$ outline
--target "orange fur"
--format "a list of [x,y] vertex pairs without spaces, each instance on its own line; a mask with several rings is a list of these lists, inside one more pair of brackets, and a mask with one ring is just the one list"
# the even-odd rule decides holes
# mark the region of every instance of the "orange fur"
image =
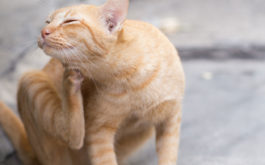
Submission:
[[29,140],[38,160],[44,165],[59,165],[63,164],[70,165],[82,164],[101,165],[105,164],[112,165],[122,164],[125,158],[152,135],[154,129],[156,133],[156,140],[159,165],[175,165],[177,160],[181,114],[181,103],[184,91],[184,76],[180,60],[174,47],[166,37],[157,29],[151,25],[140,21],[126,20],[128,5],[128,0],[109,0],[104,5],[99,7],[86,5],[80,5],[60,9],[54,12],[49,19],[49,23],[42,31],[42,37],[39,41],[39,45],[46,54],[54,57],[43,70],[27,73],[21,79],[18,92],[18,101],[19,111],[26,129]]
[[18,153],[19,158],[26,164],[38,165],[39,163],[36,157],[28,140],[28,138],[24,127],[23,124],[19,118],[5,105],[1,102],[0,103],[0,123],[8,136],[11,140],[13,144],[14,147]]

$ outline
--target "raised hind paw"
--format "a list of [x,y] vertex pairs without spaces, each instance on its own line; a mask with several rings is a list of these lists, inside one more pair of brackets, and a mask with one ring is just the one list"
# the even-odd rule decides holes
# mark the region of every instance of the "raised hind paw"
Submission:
[[66,91],[76,93],[79,91],[80,91],[81,86],[84,79],[84,78],[81,72],[77,69],[65,69],[63,83],[65,92]]

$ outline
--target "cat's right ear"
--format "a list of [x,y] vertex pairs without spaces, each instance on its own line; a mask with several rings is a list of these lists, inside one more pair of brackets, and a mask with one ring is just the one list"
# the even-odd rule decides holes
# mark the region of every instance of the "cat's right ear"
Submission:
[[112,33],[118,31],[122,28],[122,25],[126,18],[128,12],[129,0],[108,0],[101,8],[102,19],[104,24],[109,32]]

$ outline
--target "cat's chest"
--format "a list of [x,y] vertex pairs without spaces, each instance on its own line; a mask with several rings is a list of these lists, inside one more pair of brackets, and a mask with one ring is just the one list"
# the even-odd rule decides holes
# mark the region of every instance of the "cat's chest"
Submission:
[[[158,88],[155,86],[150,86],[150,87],[143,89],[139,91],[131,91],[129,90],[124,92],[122,91],[102,91],[95,89],[95,93],[91,96],[86,98],[85,97],[89,110],[92,106],[94,111],[95,110],[106,109],[106,107],[112,107],[116,109],[120,109],[121,112],[126,111],[128,112],[143,113],[156,106],[160,103],[165,101],[166,100],[175,99],[176,97],[173,92],[170,93],[162,88]],[[102,105],[106,105],[103,108],[102,107]]]
[[168,100],[177,99],[178,95],[178,87],[175,82],[169,81],[165,81],[163,77],[158,77],[151,82],[147,85],[142,88],[129,87],[120,85],[115,85],[105,88],[99,85],[95,85],[85,89],[86,91],[89,89],[89,92],[86,92],[88,95],[84,97],[84,102],[88,110],[89,109],[93,109],[93,111],[111,111],[111,109],[115,109],[115,112],[131,112],[139,114],[145,113],[149,110],[163,102]]

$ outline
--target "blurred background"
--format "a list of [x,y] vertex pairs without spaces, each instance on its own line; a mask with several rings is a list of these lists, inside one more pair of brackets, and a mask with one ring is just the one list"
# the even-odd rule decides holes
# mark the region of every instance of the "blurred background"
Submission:
[[[169,38],[177,48],[182,59],[187,81],[186,95],[184,101],[182,131],[179,158],[179,165],[265,165],[265,159],[265,40],[265,0],[131,0],[129,15],[130,19],[142,20],[151,23],[161,29]],[[49,13],[60,7],[78,3],[102,4],[105,0],[0,0],[0,99],[16,110],[15,96],[18,80],[22,73],[31,69],[39,69],[50,59],[37,48],[36,41],[45,20]],[[129,165],[157,165],[154,144],[152,139],[138,152],[130,158]],[[0,128],[0,165],[21,165],[12,146]]]

